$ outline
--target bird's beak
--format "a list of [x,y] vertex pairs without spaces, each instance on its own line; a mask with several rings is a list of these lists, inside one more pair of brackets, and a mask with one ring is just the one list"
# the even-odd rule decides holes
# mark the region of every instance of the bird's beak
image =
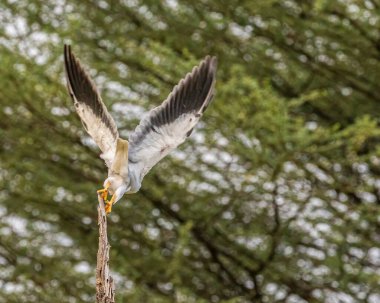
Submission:
[[128,192],[130,189],[130,187],[122,186],[118,188],[115,193],[115,199],[114,203],[115,203],[122,198],[124,194]]

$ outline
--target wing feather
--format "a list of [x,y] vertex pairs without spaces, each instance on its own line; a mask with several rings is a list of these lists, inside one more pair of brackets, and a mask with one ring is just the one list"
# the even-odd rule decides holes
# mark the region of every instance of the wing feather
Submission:
[[129,137],[129,165],[135,167],[129,171],[135,171],[138,175],[141,181],[144,176],[152,167],[172,150],[185,141],[187,137],[191,134],[192,130],[213,98],[217,63],[215,57],[207,56],[199,65],[193,68],[192,72],[187,74],[174,88],[166,100],[159,106],[151,110],[146,117],[141,120],[139,125]]
[[69,45],[64,45],[64,57],[68,91],[73,100],[77,112],[81,119],[83,126],[102,151],[102,157],[105,161],[108,167],[111,167],[111,162],[115,152],[116,146],[116,142],[119,136],[116,125],[112,117],[107,110],[95,85],[77,58],[73,54]]

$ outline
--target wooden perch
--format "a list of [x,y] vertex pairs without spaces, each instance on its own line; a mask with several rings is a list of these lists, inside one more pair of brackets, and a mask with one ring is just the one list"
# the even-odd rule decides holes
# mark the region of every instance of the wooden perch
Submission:
[[98,215],[99,237],[99,243],[97,257],[96,280],[96,303],[115,303],[115,292],[114,281],[109,272],[109,254],[110,246],[108,242],[107,231],[107,220],[103,198],[98,194],[99,207],[98,205]]

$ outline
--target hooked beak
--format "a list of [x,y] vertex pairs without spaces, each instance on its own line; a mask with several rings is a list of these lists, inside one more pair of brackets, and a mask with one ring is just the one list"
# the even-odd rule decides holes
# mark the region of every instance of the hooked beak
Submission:
[[115,203],[122,198],[124,194],[130,190],[130,187],[128,187],[125,185],[118,187],[117,190],[115,192],[115,199],[114,203]]

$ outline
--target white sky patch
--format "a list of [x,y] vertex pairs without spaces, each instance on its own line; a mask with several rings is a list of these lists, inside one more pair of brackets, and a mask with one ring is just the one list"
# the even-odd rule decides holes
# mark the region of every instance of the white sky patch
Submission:
[[170,156],[171,156],[181,161],[184,161],[187,157],[188,159],[188,153],[185,152],[177,148],[178,149],[173,150],[170,154]]
[[347,7],[347,11],[351,14],[356,14],[360,12],[360,9],[358,5],[354,4],[349,4]]
[[274,294],[276,293],[278,289],[278,285],[274,283],[268,283],[265,287],[266,292],[269,294]]
[[123,115],[123,119],[131,120],[134,119],[140,119],[145,112],[146,114],[146,111],[144,107],[137,105],[129,103],[123,102],[117,102],[112,105],[112,111],[116,112],[119,114]]
[[126,278],[117,272],[113,271],[111,271],[110,274],[114,280],[116,285],[122,286],[121,285],[125,284],[126,280]]
[[56,194],[53,196],[53,200],[56,202],[62,202],[64,199],[65,198],[70,194],[71,196],[71,193],[66,190],[66,189],[62,187],[58,187],[56,190]]
[[223,212],[221,217],[226,220],[233,220],[235,217],[235,213],[231,211],[227,211]]
[[149,239],[153,240],[157,240],[159,238],[160,234],[160,230],[158,228],[154,227],[147,227],[146,229],[146,233]]
[[162,227],[168,230],[172,230],[174,227],[173,223],[163,218],[159,218],[157,221],[157,224]]
[[190,137],[190,139],[198,144],[204,144],[205,142],[205,137],[204,133],[203,133],[199,131],[195,132],[193,132]]
[[378,247],[373,247],[368,250],[368,255],[367,257],[370,262],[376,264],[374,265],[380,266],[380,248]]
[[211,180],[215,181],[222,182],[224,178],[223,177],[219,172],[208,171],[210,172],[206,172],[203,174],[205,178]]
[[27,236],[31,234],[27,228],[27,224],[29,222],[25,219],[17,216],[12,215],[2,219],[2,221],[8,225],[12,230],[15,233],[20,236]]
[[297,295],[292,294],[287,297],[286,303],[308,303],[308,302],[304,300]]
[[4,292],[9,294],[14,293],[20,293],[24,291],[25,290],[25,286],[21,284],[18,283],[8,282],[3,285],[2,289]]
[[53,115],[60,116],[66,116],[70,114],[70,110],[66,107],[59,107],[55,106],[57,107],[52,107],[51,112]]
[[324,252],[320,250],[313,248],[307,248],[306,250],[306,254],[311,257],[318,260],[324,260],[325,258],[326,257]]
[[286,162],[285,162],[283,166],[283,170],[287,173],[289,173],[297,170],[298,169],[296,165],[292,162],[288,162],[290,161]]
[[297,228],[304,231],[304,232],[308,233],[311,238],[316,239],[320,238],[321,236],[318,230],[315,229],[313,224],[303,218],[297,218],[299,219],[292,223],[292,225],[295,225],[296,230]]
[[371,193],[367,192],[361,192],[357,194],[362,200],[368,203],[375,203],[377,199],[375,195]]
[[[4,206],[0,205],[0,218],[4,216],[5,216],[5,215],[7,212],[7,208]],[[1,177],[0,179],[1,181]]]
[[[299,204],[290,202],[290,201],[285,200],[282,204],[280,210],[280,214],[282,219],[285,220],[292,218],[298,214],[300,206]],[[276,198],[277,204],[278,202]]]
[[[141,99],[140,95],[138,93],[134,92],[128,87],[125,86],[118,82],[112,81],[106,78],[102,77],[103,81],[102,82],[104,81],[103,86],[107,88],[108,90],[108,94],[109,94],[114,97],[119,97],[121,96],[127,99],[132,100],[137,100]],[[100,79],[100,76],[96,77]]]
[[[4,265],[8,264],[8,262],[4,257],[0,256],[0,265]],[[1,288],[1,283],[0,286]]]
[[244,132],[239,132],[237,135],[237,136],[246,147],[250,149],[254,149],[258,152],[262,152],[262,148],[260,140],[254,137],[252,138],[250,138],[243,133]]
[[90,273],[93,269],[92,268],[89,264],[88,262],[83,261],[81,262],[80,262],[74,266],[74,270],[80,273],[84,273],[86,274]]
[[361,258],[365,257],[365,253],[364,251],[360,249],[355,247],[351,247],[350,249],[349,247],[349,254],[354,256],[358,258]]
[[283,289],[279,289],[276,293],[275,295],[275,299],[278,300],[283,300],[286,296],[287,292]]
[[47,222],[41,221],[36,221],[32,223],[36,231],[43,232],[48,232],[52,230],[53,229],[53,225]]
[[215,132],[213,136],[216,141],[216,143],[220,146],[225,147],[223,146],[228,146],[229,142],[229,140],[225,137],[224,136],[217,132]]
[[368,299],[368,302],[371,303],[376,303],[380,302],[380,294],[371,294]]
[[178,8],[178,1],[176,0],[165,0],[165,4],[172,9],[175,10]]
[[230,23],[229,26],[229,28],[231,32],[233,35],[242,39],[245,40],[249,39],[252,35],[253,28],[249,25],[245,26],[242,26],[236,23]]
[[251,16],[249,17],[249,21],[253,23],[256,27],[261,28],[267,28],[267,24],[265,23],[263,19],[260,15],[255,15],[257,16]]
[[[331,226],[329,224],[325,223],[319,223],[315,225],[316,230],[317,230],[322,233],[331,233]],[[322,214],[321,217],[323,218],[327,218]],[[324,213],[326,213],[330,215],[331,215],[331,214],[327,212]],[[333,216],[329,216],[331,217]]]
[[188,186],[188,189],[190,192],[195,191],[193,192],[201,191],[213,193],[217,193],[218,191],[218,189],[213,185],[209,183],[205,182],[201,182],[191,181]]
[[309,121],[307,122],[306,122],[305,126],[308,130],[313,131],[317,129],[318,125],[318,123],[314,121]]
[[55,234],[55,239],[60,245],[65,247],[69,247],[73,246],[73,240],[67,235],[61,232],[62,233]]
[[217,162],[218,160],[217,156],[215,154],[211,153],[206,153],[202,155],[202,161],[206,163],[212,164]]
[[236,238],[236,242],[239,244],[243,245],[249,249],[251,250],[255,250],[259,248],[264,244],[264,240],[262,238],[258,237],[247,237],[239,236]]
[[8,23],[8,22],[4,24],[4,30],[6,35],[12,38],[15,38],[21,35],[26,35],[28,31],[27,28],[27,23],[25,19],[19,16],[13,16],[13,23]]
[[340,89],[342,95],[344,96],[348,96],[352,94],[353,91],[351,87],[343,87],[342,89],[341,87],[341,91]]
[[97,148],[98,147],[94,140],[89,136],[85,136],[81,138],[81,143],[85,145],[93,148]]
[[307,163],[306,165],[306,169],[310,172],[312,173],[321,181],[331,184],[334,182],[333,178],[332,178],[325,173],[325,172],[315,165],[311,163]]
[[48,246],[49,245],[43,245],[40,247],[40,251],[43,256],[49,257],[53,257],[55,254],[54,250],[53,248]]

